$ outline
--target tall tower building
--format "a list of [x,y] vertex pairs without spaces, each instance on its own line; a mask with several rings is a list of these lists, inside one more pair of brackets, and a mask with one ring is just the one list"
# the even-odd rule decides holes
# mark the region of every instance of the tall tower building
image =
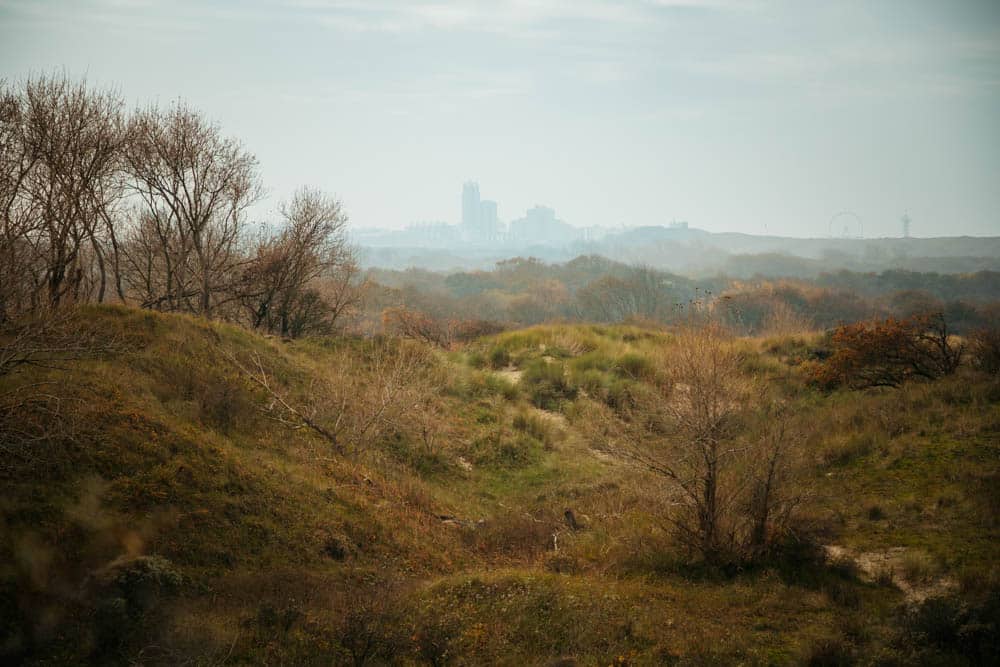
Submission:
[[482,235],[491,239],[495,238],[499,231],[498,208],[496,201],[486,200],[482,200],[480,206],[480,231]]
[[478,183],[472,181],[468,181],[463,185],[462,200],[462,226],[466,233],[471,232],[478,232],[480,226],[481,210],[481,203]]
[[902,224],[903,238],[910,238],[910,231],[911,219],[908,214],[904,214],[901,220]]

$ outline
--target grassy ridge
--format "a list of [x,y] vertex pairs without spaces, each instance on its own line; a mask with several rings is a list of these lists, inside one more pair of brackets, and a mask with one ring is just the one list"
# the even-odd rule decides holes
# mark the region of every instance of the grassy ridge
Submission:
[[[725,573],[693,570],[664,527],[663,483],[590,448],[592,421],[615,418],[634,394],[652,391],[669,334],[633,326],[552,325],[505,333],[429,358],[437,388],[422,418],[410,418],[346,457],[308,429],[289,430],[262,411],[269,400],[228,359],[259,357],[290,399],[307,405],[317,377],[347,356],[364,358],[373,342],[320,340],[286,343],[197,319],[117,308],[92,308],[84,316],[121,339],[119,353],[57,369],[31,369],[0,380],[6,384],[51,380],[64,397],[66,429],[0,468],[4,491],[0,505],[0,612],[3,653],[30,662],[269,663],[320,664],[361,662],[542,664],[570,655],[582,664],[798,663],[827,653],[906,662],[898,642],[904,593],[889,578],[873,579],[853,565],[828,563],[809,546],[792,546],[772,565]],[[816,540],[856,555],[905,547],[906,575],[980,590],[997,579],[1000,389],[994,380],[972,374],[891,391],[822,395],[807,386],[804,369],[818,337],[742,340],[745,373],[761,375],[793,409],[803,433],[797,482],[805,496],[799,521]],[[570,531],[562,515],[569,508],[586,527]]]

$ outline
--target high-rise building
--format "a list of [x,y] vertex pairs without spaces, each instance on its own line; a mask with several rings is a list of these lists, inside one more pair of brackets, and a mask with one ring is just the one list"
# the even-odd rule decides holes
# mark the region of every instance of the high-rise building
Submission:
[[901,220],[902,224],[903,238],[910,238],[910,231],[911,219],[908,214],[904,214]]
[[498,207],[496,201],[484,200],[480,202],[479,231],[481,235],[492,240],[496,238],[499,232]]
[[462,222],[463,232],[477,234],[480,226],[481,208],[481,203],[478,183],[472,181],[468,181],[463,185],[462,202]]

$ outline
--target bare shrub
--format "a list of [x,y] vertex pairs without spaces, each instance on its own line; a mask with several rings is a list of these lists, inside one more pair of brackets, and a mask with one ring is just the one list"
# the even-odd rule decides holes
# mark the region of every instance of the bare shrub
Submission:
[[789,417],[780,406],[766,403],[758,413],[761,424],[758,434],[747,451],[747,463],[744,475],[747,480],[748,497],[745,511],[750,533],[744,537],[744,548],[748,549],[751,557],[761,556],[770,546],[771,540],[785,530],[789,524],[794,510],[802,500],[800,494],[792,490],[791,478],[793,473],[794,447],[801,442],[801,435],[791,430]]
[[757,427],[751,430],[754,403],[768,405],[759,387],[741,372],[742,354],[720,327],[711,326],[681,330],[663,360],[663,380],[656,395],[640,395],[635,406],[625,412],[625,420],[607,419],[604,430],[590,433],[595,445],[645,468],[664,480],[666,493],[675,510],[667,518],[683,544],[709,562],[752,556],[762,551],[777,527],[786,520],[796,500],[787,495],[785,482],[789,473],[789,448],[794,439],[785,425],[785,418],[777,409],[765,409]]
[[304,392],[297,395],[283,387],[267,368],[261,356],[256,354],[245,360],[230,352],[224,353],[246,378],[265,392],[265,404],[261,407],[267,416],[294,430],[308,428],[324,438],[340,452],[357,451],[371,445],[388,432],[403,430],[411,425],[405,422],[421,405],[433,390],[431,379],[432,360],[425,349],[412,344],[382,341],[373,343],[361,353],[350,349],[338,351],[335,357],[324,362],[321,372],[316,375]]
[[786,336],[804,333],[813,329],[813,323],[809,317],[798,312],[787,303],[783,301],[775,301],[771,306],[770,312],[765,317],[762,330],[763,335],[774,336]]
[[453,342],[453,332],[447,322],[433,317],[421,311],[400,306],[385,309],[382,314],[382,322],[384,330],[388,333],[408,338],[444,348],[450,348]]
[[337,644],[347,657],[350,664],[360,667],[369,664],[386,664],[406,648],[403,613],[402,590],[394,582],[350,582],[344,593],[342,601],[344,608],[339,618],[334,637]]
[[452,325],[452,331],[455,342],[468,342],[478,338],[497,334],[507,330],[508,327],[502,323],[493,320],[479,319],[456,320]]
[[969,335],[970,350],[974,366],[981,371],[994,375],[1000,374],[1000,326],[994,326],[977,329]]
[[53,380],[27,380],[9,379],[20,370],[30,367],[45,369],[61,369],[74,362],[115,351],[121,342],[106,333],[89,326],[72,310],[64,309],[40,312],[15,322],[0,323],[0,450],[21,460],[30,459],[36,454],[32,446],[69,435],[71,425],[67,405],[70,401],[64,389]]

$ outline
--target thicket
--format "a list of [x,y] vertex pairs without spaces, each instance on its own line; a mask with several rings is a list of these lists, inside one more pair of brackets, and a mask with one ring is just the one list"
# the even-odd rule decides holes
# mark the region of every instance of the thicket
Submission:
[[275,225],[251,226],[249,209],[264,196],[256,158],[238,140],[225,136],[220,127],[182,102],[126,113],[123,99],[114,91],[96,89],[61,75],[40,75],[15,83],[0,83],[0,330],[67,305],[116,301],[161,311],[184,312],[241,323],[256,329],[291,337],[333,331],[359,302],[357,263],[346,239],[346,217],[338,201],[316,190],[302,188],[281,209],[281,220]]

